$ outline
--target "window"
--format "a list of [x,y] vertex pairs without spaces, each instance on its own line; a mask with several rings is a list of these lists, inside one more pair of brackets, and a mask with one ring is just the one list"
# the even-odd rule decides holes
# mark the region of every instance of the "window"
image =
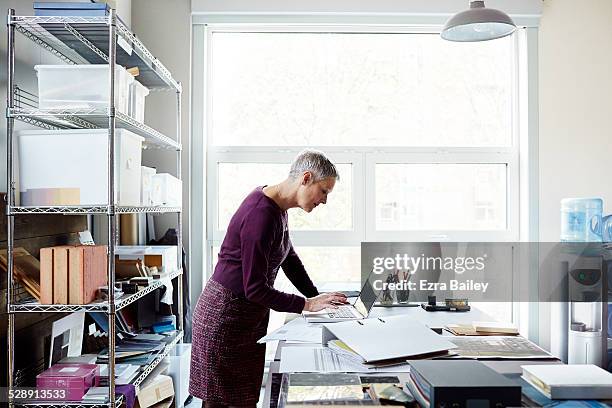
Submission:
[[495,241],[518,240],[518,57],[516,36],[488,42],[457,44],[441,40],[438,35],[401,28],[378,27],[232,26],[207,26],[207,76],[206,91],[208,244],[216,257],[229,220],[243,198],[256,186],[283,181],[294,156],[306,146],[324,150],[338,166],[341,178],[326,204],[307,214],[297,208],[289,211],[293,243],[316,284],[332,281],[360,281],[359,247],[362,241]]

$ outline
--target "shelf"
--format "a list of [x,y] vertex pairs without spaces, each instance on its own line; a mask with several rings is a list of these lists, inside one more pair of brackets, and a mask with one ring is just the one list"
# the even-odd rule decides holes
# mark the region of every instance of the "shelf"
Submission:
[[[159,353],[155,360],[145,367],[143,371],[131,382],[136,388],[136,393],[138,393],[140,385],[145,381],[148,376],[159,364],[182,339],[184,333],[181,331],[177,331],[174,336],[166,345],[163,351]],[[21,406],[31,408],[35,407],[48,408],[74,408],[85,407],[89,408],[96,407],[110,407],[111,403],[91,403],[89,404],[81,402],[56,402],[51,401],[47,402],[15,403],[16,408]],[[123,396],[118,396],[116,400],[115,407],[120,407]]]
[[[9,18],[8,23],[14,25],[16,30],[40,46],[69,64],[108,64],[110,17],[46,16],[14,16]],[[155,58],[136,36],[129,30],[118,17],[116,26],[117,32],[116,63],[127,68],[138,67],[140,74],[137,79],[150,90],[170,90],[181,91],[181,84],[175,80],[167,69],[159,60]]]
[[[33,312],[47,312],[51,313],[64,312],[78,312],[82,311],[97,312],[110,312],[110,307],[109,302],[105,301],[94,302],[86,305],[42,305],[36,301],[27,301],[22,303],[10,304],[10,312],[20,313]],[[115,311],[119,310],[131,304],[157,289],[163,286],[162,280],[155,280],[153,283],[134,294],[126,294],[115,299]],[[181,269],[170,274],[168,278],[173,279],[183,273]]]
[[[100,206],[13,206],[7,209],[7,215],[18,214],[104,214],[109,214],[109,206]],[[155,206],[147,207],[115,206],[114,214],[148,213],[180,213],[183,209],[180,207],[173,207]]]
[[141,385],[147,377],[172,350],[182,339],[184,334],[182,331],[177,331],[174,338],[169,342],[167,344],[163,351],[156,357],[154,361],[150,364],[136,377],[132,383],[136,388],[136,393],[138,393]]
[[[39,109],[28,107],[17,107],[8,110],[8,116],[32,125],[51,130],[62,129],[107,129],[109,119],[107,110],[103,109]],[[181,145],[169,137],[146,125],[135,120],[127,115],[117,111],[115,115],[116,121],[116,128],[120,128],[128,130],[145,138],[144,145],[147,148],[156,148],[176,150],[181,150]]]
[[[54,401],[44,402],[14,403],[14,407],[43,408],[94,408],[101,407],[108,408],[113,406],[109,403],[97,403],[75,402],[60,402]],[[123,401],[123,396],[120,396],[116,399],[114,407],[119,408]]]
[[[68,64],[108,64],[113,60],[118,65],[128,68],[138,68],[139,74],[135,79],[151,91],[169,91],[176,96],[177,137],[180,141],[181,85],[161,62],[155,58],[142,43],[113,12],[105,17],[51,16],[15,16],[11,9],[7,21],[9,38],[13,38],[13,32],[17,31],[40,47]],[[143,149],[164,149],[177,152],[177,160],[180,165],[182,147],[179,141],[173,139],[117,110],[113,113],[106,107],[95,109],[39,109],[38,97],[34,94],[20,89],[15,83],[14,67],[16,51],[14,41],[8,44],[7,54],[9,59],[7,82],[7,91],[14,103],[6,112],[9,124],[16,120],[48,130],[71,129],[106,129],[110,127],[128,130],[144,138]],[[29,312],[105,312],[112,319],[115,312],[124,308],[163,286],[162,280],[156,280],[135,294],[126,294],[116,298],[113,305],[106,301],[98,301],[85,305],[41,305],[24,291],[13,294],[14,303],[8,305],[8,313]],[[6,211],[9,223],[13,222],[12,216],[22,214],[55,214],[72,215],[97,214],[108,215],[136,213],[181,213],[182,207],[158,206],[123,206],[111,204],[61,206],[7,206]],[[66,408],[92,407],[119,408],[124,398],[118,394],[115,403],[50,401],[13,402],[14,407]],[[167,340],[164,348],[154,358],[152,363],[141,367],[138,375],[132,382],[137,389],[183,337],[183,331],[175,331]],[[8,325],[7,348],[14,351],[14,326]],[[164,280],[179,277],[179,286],[183,271],[180,269],[168,275]],[[182,328],[182,306],[179,306],[178,329]],[[179,248],[181,240],[182,220],[178,216]],[[112,224],[108,233],[110,243],[116,225]],[[12,151],[8,156],[8,166],[14,166]],[[13,245],[14,237],[9,232],[8,245]],[[10,143],[14,136],[11,130],[7,136]],[[9,177],[9,185],[13,186],[14,180]],[[21,285],[15,282],[16,293]],[[108,335],[114,336],[112,329]],[[12,186],[11,195],[15,194]]]

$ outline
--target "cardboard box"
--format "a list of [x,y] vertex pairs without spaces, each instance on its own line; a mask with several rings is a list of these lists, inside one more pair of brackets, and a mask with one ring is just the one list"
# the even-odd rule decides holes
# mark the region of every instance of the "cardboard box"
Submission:
[[160,374],[152,378],[146,380],[141,386],[139,391],[137,394],[137,405],[141,408],[148,408],[166,399],[174,396],[174,391],[172,379],[170,376]]

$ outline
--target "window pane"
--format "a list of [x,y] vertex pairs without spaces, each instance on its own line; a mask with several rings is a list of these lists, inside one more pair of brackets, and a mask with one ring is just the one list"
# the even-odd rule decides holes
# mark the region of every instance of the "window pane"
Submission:
[[361,282],[361,274],[360,247],[309,247],[304,246],[295,248],[310,277],[316,285],[320,286],[327,282]]
[[212,139],[214,145],[371,146],[506,146],[511,144],[512,118],[512,103],[514,96],[514,62],[513,36],[492,41],[459,44],[445,41],[435,34],[339,33],[229,33],[217,32],[212,35]]
[[501,230],[506,228],[506,164],[433,164],[376,164],[376,229],[381,230]]
[[[258,185],[269,184],[274,184],[286,178],[290,164],[262,163],[219,163],[218,168],[218,226],[219,230],[225,230],[232,216],[246,196]],[[309,214],[298,208],[289,210],[289,228],[294,231],[299,230],[352,230],[352,164],[336,164],[341,178],[336,184],[325,205],[320,205]]]

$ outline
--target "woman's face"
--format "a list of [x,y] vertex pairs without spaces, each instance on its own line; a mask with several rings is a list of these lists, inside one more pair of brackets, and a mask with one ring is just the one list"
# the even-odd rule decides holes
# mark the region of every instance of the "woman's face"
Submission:
[[303,176],[302,182],[298,190],[298,206],[307,212],[311,212],[314,208],[320,204],[326,204],[328,194],[332,191],[335,185],[336,179],[331,177],[317,181],[312,181],[312,175],[307,171]]

